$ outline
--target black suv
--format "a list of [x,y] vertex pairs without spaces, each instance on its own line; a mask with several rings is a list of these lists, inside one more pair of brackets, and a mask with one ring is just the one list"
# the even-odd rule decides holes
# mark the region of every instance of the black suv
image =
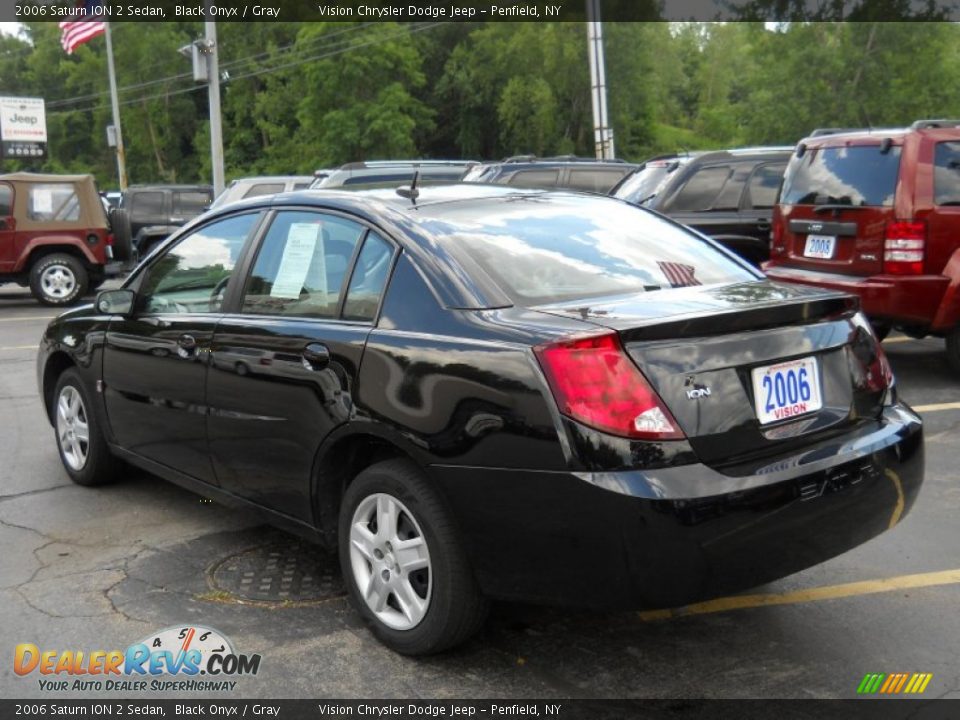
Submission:
[[126,224],[130,227],[114,228],[114,233],[131,237],[133,247],[142,258],[173,232],[190,220],[206,211],[213,201],[213,188],[206,185],[136,185],[128,188],[123,194],[120,206],[121,213],[114,213],[111,219],[114,226]]
[[510,157],[501,162],[488,163],[469,171],[464,178],[464,182],[480,182],[543,189],[569,189],[606,194],[626,176],[638,169],[638,165],[619,160],[599,160],[568,155],[555,157],[537,158],[532,155]]
[[[768,259],[772,212],[787,163],[793,151],[793,147],[756,147],[701,153],[695,155],[655,158],[645,163],[635,175],[624,180],[611,194],[622,199],[653,209],[709,236],[756,265]],[[644,174],[657,174],[658,182],[653,185],[637,181]]]

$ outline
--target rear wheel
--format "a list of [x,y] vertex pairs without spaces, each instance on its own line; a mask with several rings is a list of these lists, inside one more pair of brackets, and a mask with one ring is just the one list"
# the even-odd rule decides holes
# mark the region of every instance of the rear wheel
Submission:
[[93,486],[114,482],[123,463],[111,453],[93,411],[91,399],[76,369],[68,369],[61,374],[54,391],[52,413],[59,452],[65,471],[75,483],[86,486]]
[[88,273],[82,262],[70,255],[62,253],[55,253],[41,258],[34,263],[29,274],[31,292],[37,300],[46,305],[53,306],[64,306],[72,304],[81,298],[86,293],[89,282]]
[[340,563],[353,603],[380,641],[395,651],[410,655],[422,655],[438,652],[463,642],[479,629],[486,615],[487,603],[480,593],[446,510],[439,497],[416,467],[405,460],[391,460],[376,464],[360,473],[347,489],[341,506],[339,522],[339,543]]

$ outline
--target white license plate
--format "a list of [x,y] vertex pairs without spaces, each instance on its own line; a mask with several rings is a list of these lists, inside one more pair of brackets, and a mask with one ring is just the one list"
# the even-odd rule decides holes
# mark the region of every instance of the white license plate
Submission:
[[836,236],[829,236],[811,234],[807,236],[804,252],[804,256],[813,258],[824,259],[831,259],[834,254],[836,243]]
[[809,357],[801,359],[753,369],[752,380],[756,413],[761,425],[777,422],[804,415],[819,410],[822,406],[822,400],[818,364],[816,358]]

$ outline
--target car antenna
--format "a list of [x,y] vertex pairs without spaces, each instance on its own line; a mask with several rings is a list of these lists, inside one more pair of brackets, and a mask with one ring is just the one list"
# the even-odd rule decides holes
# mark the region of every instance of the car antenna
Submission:
[[411,200],[412,204],[416,205],[416,201],[419,195],[418,183],[420,174],[420,170],[416,170],[413,176],[410,186],[401,186],[396,189],[396,193],[400,196]]

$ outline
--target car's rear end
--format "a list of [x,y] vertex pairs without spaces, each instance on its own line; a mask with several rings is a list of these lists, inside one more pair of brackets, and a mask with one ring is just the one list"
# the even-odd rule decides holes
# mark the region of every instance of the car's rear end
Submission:
[[713,245],[650,213],[597,198],[602,207],[577,207],[588,199],[556,203],[545,195],[486,226],[475,224],[458,248],[512,298],[514,308],[497,312],[497,327],[523,328],[531,337],[532,354],[566,459],[567,469],[509,469],[507,457],[492,459],[490,467],[446,467],[439,473],[458,512],[482,583],[492,595],[595,606],[656,607],[677,605],[755,586],[834,557],[894,526],[911,507],[923,479],[922,421],[897,398],[892,372],[877,338],[851,296],[766,281]]
[[917,184],[924,181],[916,171],[924,145],[922,132],[890,130],[819,136],[801,141],[787,169],[778,205],[774,211],[770,262],[763,267],[772,279],[850,292],[859,296],[864,310],[875,322],[929,328],[939,307],[947,281],[940,273],[943,265],[929,254],[927,211],[917,200],[923,194]]

